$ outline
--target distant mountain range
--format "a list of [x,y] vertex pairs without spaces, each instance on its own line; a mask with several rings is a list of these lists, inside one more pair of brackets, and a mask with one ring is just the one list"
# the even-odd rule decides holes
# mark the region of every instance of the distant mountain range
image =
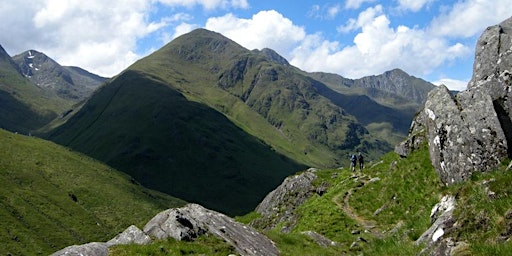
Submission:
[[31,50],[11,58],[0,45],[0,127],[8,130],[27,134],[38,129],[47,124],[77,103],[87,98],[100,85],[107,79],[98,76],[76,67],[63,67],[44,54]]
[[231,214],[241,214],[251,210],[271,190],[287,176],[309,166],[330,167],[346,165],[349,154],[359,150],[372,160],[393,148],[393,143],[406,135],[410,121],[424,99],[423,93],[434,86],[397,69],[372,79],[380,84],[372,85],[369,80],[349,80],[336,75],[319,73],[308,73],[290,65],[285,59],[270,49],[250,51],[219,34],[201,28],[178,38],[149,56],[140,60],[95,92],[84,105],[75,109],[64,124],[45,134],[47,138],[92,156],[128,173],[144,185],[186,200],[200,203],[210,208]]

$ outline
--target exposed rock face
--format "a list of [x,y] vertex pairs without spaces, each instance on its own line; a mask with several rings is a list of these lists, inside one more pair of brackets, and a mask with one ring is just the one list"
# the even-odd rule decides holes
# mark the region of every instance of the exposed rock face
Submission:
[[134,226],[130,226],[125,231],[109,241],[105,243],[95,242],[82,245],[75,245],[67,247],[51,255],[53,256],[70,255],[84,255],[107,256],[109,247],[121,244],[148,244],[152,242],[151,236],[157,239],[162,239],[173,238],[177,240],[182,240],[191,241],[201,235],[208,233],[219,237],[234,247],[238,254],[242,255],[257,256],[270,256],[280,254],[272,241],[251,227],[242,224],[225,215],[205,208],[196,204],[189,204],[181,208],[169,209],[158,214],[146,224],[143,231]]
[[256,211],[263,216],[250,224],[253,226],[264,229],[271,229],[282,223],[286,223],[282,230],[283,232],[287,232],[293,227],[296,218],[294,210],[314,194],[316,190],[313,184],[313,182],[317,177],[315,173],[315,169],[310,169],[302,173],[286,178],[281,185],[267,195],[261,203],[257,206]]
[[209,210],[197,204],[189,204],[184,207],[176,209],[170,209],[160,213],[147,223],[143,230],[150,235],[162,239],[172,237],[178,240],[189,240],[208,232],[220,237],[233,246],[240,255],[278,255],[278,251],[272,241],[252,228],[237,222],[223,214]]
[[152,240],[148,235],[138,228],[136,226],[132,225],[123,232],[114,238],[107,242],[107,245],[110,246],[124,244],[148,244],[152,242]]
[[[447,185],[465,180],[475,172],[487,171],[495,167],[504,159],[511,156],[512,136],[512,103],[509,99],[512,93],[512,76],[510,70],[512,70],[512,17],[498,25],[490,27],[482,34],[477,46],[473,77],[466,90],[454,96],[444,86],[440,86],[429,93],[424,109],[413,122],[411,130],[419,131],[424,129],[428,140],[431,162],[436,169],[442,182]],[[398,146],[395,151],[402,155],[407,155],[414,149],[417,138],[413,132],[410,138]]]
[[51,256],[81,256],[85,255],[104,256],[108,256],[108,246],[104,243],[93,242],[88,244],[80,245],[75,245],[67,247],[63,249],[52,254]]

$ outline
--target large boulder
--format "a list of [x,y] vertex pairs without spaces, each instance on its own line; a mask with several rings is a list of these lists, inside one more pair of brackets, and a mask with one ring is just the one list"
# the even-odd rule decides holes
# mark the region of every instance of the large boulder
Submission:
[[81,256],[85,255],[104,256],[108,256],[109,252],[108,247],[106,243],[94,242],[90,243],[81,245],[75,245],[69,246],[50,255],[53,256]]
[[440,86],[431,92],[425,104],[424,112],[427,116],[425,123],[431,161],[438,173],[442,182],[448,185],[465,180],[470,177],[473,172],[486,171],[495,167],[502,160],[507,157],[507,142],[489,94],[479,89],[464,91],[453,97],[446,87]]
[[480,38],[477,44],[473,76],[466,90],[455,95],[444,86],[440,86],[429,93],[424,109],[417,116],[413,122],[409,138],[396,147],[395,151],[401,155],[406,156],[415,149],[425,136],[428,142],[431,161],[438,173],[442,182],[448,185],[468,179],[475,172],[484,172],[493,169],[502,161],[508,157],[512,157],[512,102],[509,100],[512,96],[512,17],[497,25],[487,28]]
[[268,194],[256,208],[255,211],[263,216],[257,219],[250,224],[253,226],[262,229],[272,229],[280,224],[284,224],[282,229],[283,233],[289,231],[294,225],[296,221],[295,209],[302,204],[313,195],[316,191],[313,181],[317,178],[314,167],[308,170],[296,175],[288,177],[284,180],[282,184]]
[[237,222],[225,215],[205,208],[196,204],[189,204],[181,208],[169,209],[158,214],[144,226],[144,232],[159,239],[173,238],[179,240],[192,240],[201,235],[207,232],[217,236],[221,238],[234,247],[237,252],[241,255],[269,255],[278,255],[278,251],[273,242],[265,236],[258,232],[253,228]]

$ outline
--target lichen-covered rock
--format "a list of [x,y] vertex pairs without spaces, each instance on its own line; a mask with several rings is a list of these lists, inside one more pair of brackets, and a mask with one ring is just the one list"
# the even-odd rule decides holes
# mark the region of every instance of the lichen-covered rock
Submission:
[[289,231],[296,221],[294,210],[312,196],[316,190],[313,184],[313,182],[317,177],[314,169],[310,169],[299,174],[292,176],[286,178],[281,185],[269,193],[257,207],[255,211],[263,216],[262,217],[252,222],[251,225],[261,229],[271,229],[284,222],[283,232]]
[[108,256],[109,250],[108,252],[108,247],[106,243],[93,242],[91,243],[80,245],[75,245],[69,246],[52,254],[51,256],[82,256],[86,255],[97,256]]
[[429,93],[424,109],[417,116],[412,124],[409,138],[396,147],[395,151],[402,156],[407,156],[421,143],[422,137],[421,129],[424,129],[428,143],[431,161],[439,175],[442,182],[448,185],[468,179],[472,173],[488,171],[494,168],[502,161],[508,157],[512,157],[512,104],[510,100],[512,96],[512,17],[497,25],[490,27],[482,34],[477,45],[473,76],[466,90],[454,95],[444,86],[440,86]]
[[137,227],[133,225],[132,225],[120,234],[118,235],[114,238],[108,241],[107,244],[109,247],[114,245],[127,244],[148,244],[152,242],[151,238],[145,233]]
[[427,230],[416,240],[416,244],[421,244],[426,243],[428,247],[440,240],[445,234],[449,230],[453,227],[455,221],[453,217],[453,212],[455,208],[456,204],[455,197],[448,195],[443,197],[439,203],[434,206],[431,212],[431,220],[432,224],[431,227]]
[[440,86],[431,92],[425,104],[424,112],[427,116],[425,123],[431,161],[438,173],[442,182],[448,185],[465,180],[474,172],[481,171],[487,171],[497,165],[503,159],[507,157],[507,141],[489,95],[479,89],[464,91],[453,97],[446,87]]
[[251,227],[245,225],[237,222],[225,215],[205,208],[196,204],[189,204],[181,208],[169,209],[158,214],[144,226],[144,232],[159,239],[173,238],[179,240],[192,240],[201,235],[207,232],[221,238],[234,247],[237,252],[241,255],[278,255],[278,251],[272,241]]

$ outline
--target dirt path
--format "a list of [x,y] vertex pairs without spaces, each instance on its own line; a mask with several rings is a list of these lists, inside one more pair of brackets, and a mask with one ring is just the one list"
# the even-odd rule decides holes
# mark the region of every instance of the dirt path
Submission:
[[[371,221],[367,220],[361,216],[358,215],[350,206],[349,202],[352,195],[354,193],[358,190],[366,185],[371,180],[365,175],[356,174],[349,179],[353,180],[357,179],[358,184],[356,187],[352,188],[343,194],[341,193],[333,197],[332,201],[341,209],[342,209],[345,214],[355,221],[360,225],[366,230],[370,232],[375,236],[379,238],[383,238],[383,234],[375,228],[377,226]],[[343,200],[341,201],[340,199],[343,195]]]

